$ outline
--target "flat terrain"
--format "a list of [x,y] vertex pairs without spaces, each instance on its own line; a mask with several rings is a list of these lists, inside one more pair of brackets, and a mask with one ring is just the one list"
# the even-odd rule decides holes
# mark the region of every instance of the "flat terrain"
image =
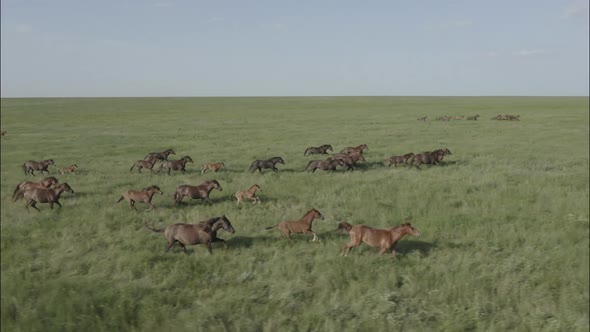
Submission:
[[[313,98],[189,98],[1,99],[1,127],[8,132],[1,140],[1,330],[10,331],[462,331],[470,330],[519,331],[587,331],[589,327],[589,110],[588,97],[448,97],[321,97]],[[79,175],[61,175],[50,165],[51,174],[70,184],[76,194],[63,194],[61,210],[51,210],[47,204],[39,204],[41,212],[25,210],[25,201],[12,202],[11,195],[18,182],[42,178],[24,174],[20,166],[26,161],[51,158],[61,167],[77,163]],[[166,254],[164,236],[144,230],[143,222],[158,227],[177,222],[195,222],[226,214],[237,231],[233,235],[220,231],[219,236],[227,240],[228,248],[216,243],[210,256],[203,245],[190,247],[187,255],[177,245]],[[349,236],[334,232],[339,221],[385,228],[403,223],[407,217],[422,233],[422,238],[407,237],[400,241],[398,258],[377,255],[378,249],[364,245],[354,249],[348,257],[338,255]],[[335,151],[367,143],[366,162],[353,172],[302,172],[309,160],[318,158],[302,156],[306,147],[331,144]],[[131,165],[149,152],[174,148],[172,159],[191,156],[187,174],[129,173]],[[383,166],[383,160],[392,155],[438,149],[446,146],[453,152],[439,166],[424,166],[422,170]],[[301,217],[313,207],[326,217],[312,226],[323,242],[310,243],[311,236],[299,235],[290,241],[265,227]],[[198,184],[207,179],[218,179],[224,190],[211,192],[212,206],[195,199],[174,207],[172,195],[179,184]],[[125,202],[115,203],[124,191],[158,184],[165,194],[154,196],[155,211],[146,213],[144,204],[138,204],[139,212],[129,211]],[[253,160],[280,156],[286,161],[278,173],[251,174],[247,170]],[[232,194],[259,183],[261,204],[237,206]],[[226,170],[200,175],[199,165],[206,162],[226,162]],[[482,115],[478,121],[430,121],[440,115]],[[522,121],[491,121],[497,114],[519,114]],[[427,123],[415,120],[428,115]]]

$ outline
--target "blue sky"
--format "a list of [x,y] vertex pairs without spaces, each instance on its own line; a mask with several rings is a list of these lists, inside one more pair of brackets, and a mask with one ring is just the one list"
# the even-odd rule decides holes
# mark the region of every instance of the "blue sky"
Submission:
[[589,95],[589,29],[588,0],[432,1],[425,0],[353,1],[258,1],[108,0],[94,1],[72,0],[1,0],[1,97],[90,96],[301,96],[330,95]]

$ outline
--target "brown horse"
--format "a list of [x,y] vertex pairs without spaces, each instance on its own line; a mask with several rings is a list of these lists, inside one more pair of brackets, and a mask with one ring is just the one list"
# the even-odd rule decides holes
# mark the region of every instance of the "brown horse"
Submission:
[[479,113],[478,115],[473,116],[469,116],[465,119],[467,120],[471,120],[475,121],[478,120],[479,116],[480,117]]
[[176,154],[173,149],[168,149],[162,152],[156,152],[148,153],[144,159],[147,160],[153,158],[155,158],[162,161],[167,160],[168,156],[171,154]]
[[170,171],[173,170],[181,171],[181,172],[185,173],[186,171],[185,167],[188,162],[193,163],[193,161],[190,156],[185,156],[178,160],[169,161],[165,161],[160,167],[157,172],[158,174],[163,169],[161,168],[166,168],[167,170],[168,175],[170,175]]
[[41,188],[49,188],[53,185],[59,183],[58,179],[52,176],[51,177],[47,177],[37,182],[28,181],[19,183],[16,187],[13,193],[13,201],[17,201],[17,196],[23,196],[18,192],[23,192],[26,190]]
[[217,189],[222,192],[222,188],[218,181],[214,180],[208,180],[197,186],[183,185],[177,186],[175,194],[174,193],[175,204],[180,204],[182,200],[185,196],[189,197],[193,199],[202,199],[212,204],[214,203],[209,199],[210,192],[214,189]]
[[340,153],[350,154],[353,153],[358,153],[362,154],[364,150],[368,150],[368,148],[366,144],[362,144],[356,147],[348,147],[342,150]]
[[60,195],[65,191],[73,194],[74,192],[72,188],[66,183],[61,183],[52,188],[36,188],[19,192],[17,199],[24,197],[27,202],[25,206],[27,211],[29,206],[31,206],[40,212],[40,211],[36,206],[37,203],[49,203],[52,210],[55,203],[61,208],[62,206],[59,202]]
[[217,231],[222,229],[233,234],[235,230],[225,215],[224,216],[212,218],[208,220],[200,222],[196,224],[178,223],[170,225],[163,229],[156,229],[145,224],[146,228],[154,232],[163,233],[167,241],[166,253],[177,241],[183,249],[187,254],[186,245],[206,244],[209,254],[212,254],[212,242],[223,242],[227,249],[224,239],[217,238]]
[[141,202],[147,204],[149,207],[147,211],[155,209],[155,206],[151,203],[153,195],[156,193],[163,195],[163,193],[158,186],[153,185],[143,189],[139,191],[135,190],[130,190],[122,194],[117,203],[121,202],[124,198],[128,203],[129,209],[137,211],[135,204],[137,202]]
[[155,174],[153,168],[158,159],[154,157],[152,157],[146,160],[138,160],[134,163],[130,169],[131,173],[133,169],[135,166],[140,174],[142,170],[140,169],[145,168],[150,170],[152,174]]
[[239,205],[242,200],[247,199],[248,199],[252,200],[252,204],[256,203],[257,201],[260,205],[260,198],[255,195],[257,191],[262,191],[262,190],[259,185],[256,184],[252,186],[247,190],[235,192],[235,196],[237,200],[237,205]]
[[211,170],[214,172],[216,172],[220,170],[221,169],[225,168],[225,164],[222,162],[220,163],[208,163],[201,165],[201,174],[204,174],[207,170]]
[[344,225],[343,229],[347,230],[350,236],[350,242],[344,245],[341,255],[347,256],[352,249],[364,242],[365,243],[372,247],[380,247],[379,256],[389,250],[395,258],[397,243],[406,235],[412,235],[417,237],[421,236],[420,232],[413,226],[409,222],[398,226],[391,227],[387,229],[377,229],[362,225],[356,225],[349,228]]
[[73,164],[73,165],[59,169],[60,174],[63,175],[67,173],[69,173],[76,174],[74,173],[78,166],[77,164]]
[[417,169],[421,169],[419,166],[423,164],[428,164],[437,165],[442,159],[446,153],[442,150],[439,149],[431,152],[429,151],[414,155],[414,156],[409,159],[410,168],[414,165]]
[[29,173],[35,176],[34,171],[41,171],[41,175],[45,171],[49,173],[48,169],[47,169],[49,165],[54,165],[54,160],[52,159],[47,159],[49,160],[37,161],[28,161],[23,164],[22,168],[27,176]]
[[393,156],[385,160],[384,164],[389,167],[393,164],[396,168],[397,166],[397,164],[404,164],[406,160],[404,157],[405,156]]
[[311,172],[315,172],[317,168],[318,169],[330,171],[334,172],[335,171],[336,171],[337,166],[345,166],[343,159],[335,159],[329,158],[326,160],[314,160],[310,161],[304,170],[310,171]]
[[290,234],[313,234],[312,242],[318,240],[316,241],[320,241],[315,232],[312,231],[312,223],[315,218],[319,218],[324,221],[323,215],[317,210],[314,208],[307,212],[304,217],[298,220],[294,221],[284,221],[274,226],[266,227],[266,229],[271,229],[278,226],[280,233],[281,231],[281,236],[287,236],[290,240],[291,238]]
[[346,170],[353,170],[353,166],[356,166],[357,161],[366,161],[362,153],[358,152],[352,152],[348,154],[343,153],[337,154],[332,157],[332,159],[339,159],[343,161],[344,165],[346,168]]
[[318,147],[310,147],[305,150],[304,155],[305,156],[307,156],[313,154],[327,154],[327,150],[333,151],[332,146],[328,144],[325,144]]

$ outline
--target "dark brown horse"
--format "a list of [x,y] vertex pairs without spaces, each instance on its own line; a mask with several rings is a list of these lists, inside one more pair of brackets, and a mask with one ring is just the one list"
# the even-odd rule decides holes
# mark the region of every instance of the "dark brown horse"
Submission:
[[379,256],[389,250],[395,258],[397,243],[406,235],[412,235],[417,237],[421,236],[420,232],[413,226],[409,222],[398,226],[391,227],[387,229],[377,229],[362,225],[356,225],[347,229],[346,225],[343,226],[343,229],[347,230],[350,236],[350,242],[344,245],[341,255],[347,256],[352,249],[364,242],[365,243],[372,247],[380,247]]
[[405,163],[408,163],[409,159],[414,156],[414,153],[410,152],[411,153],[405,154],[403,156],[404,160],[405,158]]
[[174,193],[175,204],[180,204],[182,200],[185,196],[194,199],[202,199],[212,204],[213,203],[209,198],[210,193],[213,189],[217,189],[222,192],[222,188],[218,181],[214,180],[208,180],[197,186],[183,185],[177,186],[175,194]]
[[325,144],[318,147],[310,147],[305,150],[304,155],[305,156],[311,155],[314,154],[327,154],[327,150],[333,151],[332,146],[328,144]]
[[34,182],[30,181],[22,182],[17,185],[13,193],[13,201],[17,201],[17,196],[23,197],[19,192],[23,192],[26,190],[42,188],[49,188],[53,185],[59,183],[58,179],[52,176],[43,179],[38,182]]
[[253,174],[257,169],[261,173],[262,173],[261,169],[272,169],[276,174],[279,170],[276,167],[276,163],[285,164],[284,160],[280,157],[275,157],[265,160],[255,160],[251,165],[249,169]]
[[326,160],[314,160],[310,161],[304,170],[310,171],[311,172],[315,172],[317,168],[318,169],[334,172],[339,165],[341,166],[345,166],[343,159],[335,159],[329,158]]
[[344,153],[348,154],[353,153],[358,153],[362,154],[364,150],[368,150],[368,148],[366,144],[362,144],[356,147],[348,147],[342,150],[340,153]]
[[474,116],[469,116],[465,119],[468,120],[479,120],[477,119],[481,116],[479,114]]
[[[446,153],[444,150],[439,149],[431,152],[429,151],[414,155],[414,156],[409,159],[410,168],[414,165],[417,169],[421,169],[419,166],[423,164],[428,164],[437,165],[443,158]],[[450,151],[447,152],[450,154]]]
[[366,160],[361,152],[352,152],[348,154],[341,153],[333,156],[332,159],[338,159],[343,161],[344,165],[346,168],[346,170],[353,170],[353,166],[356,166],[357,162],[360,161],[364,161]]
[[130,190],[122,194],[122,195],[117,202],[118,203],[125,199],[128,203],[130,209],[137,211],[135,204],[137,202],[146,203],[149,207],[147,211],[155,209],[155,206],[151,203],[153,195],[157,193],[163,196],[163,193],[158,186],[153,185],[143,189],[139,191],[135,190]]
[[22,168],[27,176],[29,173],[35,176],[34,171],[41,171],[41,175],[45,171],[49,173],[48,168],[49,165],[54,165],[54,160],[52,159],[47,159],[49,160],[37,161],[28,161],[23,164]]
[[171,154],[176,154],[173,149],[168,149],[162,152],[156,152],[148,153],[145,157],[144,159],[147,160],[153,158],[155,158],[162,161],[167,160],[168,156]]
[[291,238],[290,234],[312,234],[313,236],[312,242],[318,240],[316,241],[320,241],[315,232],[312,231],[312,223],[315,218],[319,218],[322,220],[324,219],[323,215],[317,210],[315,208],[307,212],[304,217],[298,220],[292,221],[284,221],[274,226],[266,227],[266,229],[271,229],[278,226],[280,233],[281,231],[281,236],[287,236],[290,240]]
[[167,252],[177,241],[183,249],[187,254],[186,245],[206,244],[209,254],[212,254],[212,242],[223,242],[226,248],[228,248],[224,240],[217,237],[217,231],[222,229],[233,234],[235,230],[225,215],[224,216],[212,218],[208,220],[200,222],[196,224],[178,223],[170,225],[163,229],[156,229],[145,224],[146,228],[154,232],[163,233],[167,241],[165,252]]
[[38,188],[22,191],[17,194],[17,199],[24,197],[27,202],[25,206],[27,210],[30,205],[38,211],[40,210],[36,206],[37,203],[49,203],[52,210],[55,203],[61,208],[62,206],[59,202],[59,198],[64,191],[67,192],[74,193],[73,189],[66,183],[61,183],[52,188]]
[[170,175],[170,171],[173,170],[180,171],[184,173],[186,172],[185,166],[186,167],[187,162],[193,163],[193,161],[190,156],[185,156],[178,160],[168,161],[166,161],[160,165],[160,167],[157,172],[159,174],[163,167],[167,169],[167,174]]
[[155,174],[153,168],[158,159],[154,157],[153,157],[146,160],[138,160],[134,163],[130,169],[130,173],[133,169],[135,166],[140,174],[142,170],[140,169],[145,168],[150,170],[152,174]]

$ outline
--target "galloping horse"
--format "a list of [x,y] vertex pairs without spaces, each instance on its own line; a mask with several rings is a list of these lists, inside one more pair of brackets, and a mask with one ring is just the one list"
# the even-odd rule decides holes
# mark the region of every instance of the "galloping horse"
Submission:
[[163,229],[156,229],[145,224],[146,228],[154,232],[163,233],[167,241],[166,253],[177,241],[187,254],[186,245],[206,244],[209,254],[212,254],[211,242],[223,242],[226,247],[224,239],[217,238],[217,230],[222,229],[233,234],[235,230],[225,215],[224,216],[212,218],[208,220],[200,222],[196,224],[178,223],[168,226]]
[[257,169],[261,173],[262,173],[261,169],[272,169],[276,174],[279,170],[275,166],[277,163],[284,164],[284,160],[280,157],[275,157],[265,160],[255,160],[251,165],[249,169],[253,174]]
[[78,166],[77,164],[73,164],[73,165],[59,169],[60,174],[63,175],[67,173],[69,173],[76,174],[74,173]]
[[327,154],[327,150],[333,151],[332,146],[328,144],[325,144],[318,147],[310,147],[305,150],[304,155],[305,156],[307,156],[313,154]]
[[249,199],[252,200],[252,204],[256,203],[257,201],[260,205],[260,198],[255,195],[257,191],[262,191],[262,190],[259,185],[255,184],[247,190],[235,192],[235,196],[237,200],[237,205],[239,205],[241,201],[245,199]]
[[314,160],[310,161],[304,170],[315,172],[318,168],[322,170],[332,171],[333,172],[335,171],[337,166],[339,165],[341,166],[345,166],[343,159],[335,159],[329,158],[326,160]]
[[201,174],[203,174],[208,170],[213,170],[213,172],[216,172],[220,170],[221,169],[225,168],[225,164],[222,162],[220,163],[208,163],[201,165]]
[[48,169],[47,169],[49,165],[53,165],[55,164],[53,159],[47,159],[49,160],[38,161],[40,162],[34,161],[28,161],[23,164],[22,168],[27,176],[29,173],[35,176],[34,171],[41,171],[41,175],[45,171],[49,173]]
[[348,147],[342,150],[340,153],[344,153],[349,154],[354,153],[358,153],[362,154],[364,150],[368,150],[368,148],[366,144],[362,144],[356,147]]
[[22,182],[17,185],[13,193],[13,201],[17,201],[17,196],[23,196],[18,192],[23,192],[27,190],[39,188],[49,188],[53,185],[59,182],[57,178],[51,176],[45,178],[38,182],[34,182],[30,181]]
[[173,149],[168,149],[162,152],[154,152],[148,153],[144,159],[147,160],[153,158],[155,158],[162,161],[167,160],[168,156],[171,154],[176,154]]
[[280,233],[281,231],[281,236],[287,236],[290,240],[291,238],[290,234],[313,234],[312,242],[318,240],[316,241],[320,241],[315,232],[312,231],[312,223],[315,218],[319,218],[322,220],[324,219],[323,215],[317,210],[313,208],[302,218],[298,220],[294,221],[284,221],[274,226],[266,227],[266,229],[271,229],[278,226]]
[[209,199],[210,192],[214,189],[217,189],[222,192],[222,188],[218,181],[214,180],[208,180],[197,186],[183,185],[177,186],[175,194],[174,193],[175,204],[180,204],[182,200],[185,196],[189,197],[193,199],[202,199],[212,204],[214,203]]
[[140,191],[130,190],[122,194],[122,195],[117,202],[118,203],[124,199],[128,202],[129,208],[136,211],[135,202],[143,202],[149,206],[148,211],[155,209],[155,206],[151,202],[152,198],[155,193],[160,193],[158,194],[163,195],[163,193],[158,186],[152,185],[152,186],[145,188]]
[[193,163],[193,161],[190,156],[185,156],[180,159],[181,160],[166,161],[160,165],[160,167],[157,172],[158,174],[163,169],[161,168],[165,168],[169,171],[167,171],[168,175],[170,175],[170,171],[173,170],[178,170],[184,173],[187,172],[185,168],[188,161],[189,162]]
[[332,159],[338,159],[343,161],[344,165],[346,168],[346,170],[353,170],[353,166],[356,166],[357,161],[364,161],[366,160],[361,152],[352,152],[348,154],[341,153],[333,156]]
[[60,209],[62,206],[59,202],[60,195],[65,191],[73,194],[74,192],[72,188],[66,183],[62,183],[52,188],[38,188],[22,191],[19,192],[15,200],[19,199],[23,197],[27,200],[27,204],[25,206],[28,211],[28,206],[31,206],[40,212],[36,205],[38,203],[49,203],[52,210],[54,203],[58,205]]
[[379,256],[389,250],[395,258],[397,243],[406,235],[412,235],[418,237],[422,235],[415,227],[408,223],[386,229],[377,229],[362,225],[358,225],[352,226],[347,223],[341,223],[338,228],[348,231],[350,238],[350,242],[343,247],[341,255],[347,256],[352,249],[364,242],[365,243],[372,247],[380,247]]
[[134,163],[130,169],[130,173],[132,171],[135,166],[140,174],[142,170],[140,169],[145,168],[150,170],[152,174],[155,174],[153,168],[158,159],[154,157],[150,157],[149,159],[145,160],[138,160]]

